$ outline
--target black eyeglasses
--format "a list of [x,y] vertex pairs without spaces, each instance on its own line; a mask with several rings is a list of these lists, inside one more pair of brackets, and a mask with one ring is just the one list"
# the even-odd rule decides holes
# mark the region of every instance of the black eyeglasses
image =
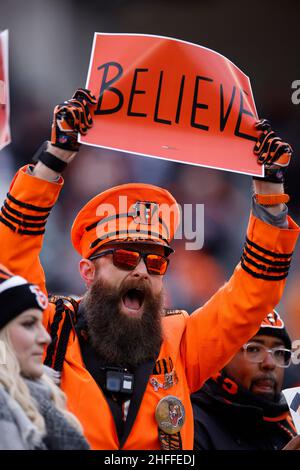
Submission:
[[139,263],[142,258],[145,263],[148,273],[152,275],[164,275],[166,272],[169,263],[169,259],[161,255],[150,253],[142,253],[138,251],[134,251],[116,248],[103,251],[90,257],[89,259],[92,260],[111,254],[113,255],[113,264],[117,267],[124,270],[134,270]]
[[269,349],[263,345],[258,343],[253,342],[249,342],[243,346],[244,353],[247,360],[254,363],[262,363],[265,358],[267,353],[271,353],[273,359],[275,364],[279,367],[283,367],[285,368],[290,366],[293,354],[291,350],[280,347],[276,347]]

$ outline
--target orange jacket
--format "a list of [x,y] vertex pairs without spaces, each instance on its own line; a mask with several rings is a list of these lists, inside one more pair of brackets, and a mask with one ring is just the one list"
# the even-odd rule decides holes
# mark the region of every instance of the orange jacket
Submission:
[[[83,426],[85,434],[93,449],[160,449],[155,412],[157,404],[162,397],[173,394],[183,402],[186,414],[186,420],[181,431],[182,449],[193,449],[193,423],[190,393],[199,389],[203,382],[222,368],[245,342],[256,333],[262,320],[275,306],[281,297],[292,253],[299,231],[298,226],[289,218],[289,229],[280,229],[265,223],[251,215],[247,233],[247,240],[242,258],[229,281],[202,307],[189,316],[185,311],[163,317],[164,340],[158,360],[171,357],[179,381],[167,390],[160,388],[156,391],[149,378],[140,406],[134,418],[129,413],[126,424],[127,428],[123,442],[119,442],[112,414],[102,392],[84,366],[76,333],[70,335],[62,374],[62,388],[67,395],[69,409],[76,414]],[[23,276],[46,292],[44,274],[39,259],[39,254],[42,246],[44,228],[50,209],[55,203],[63,183],[62,177],[58,183],[48,182],[27,174],[25,166],[18,173],[13,182],[7,199],[0,215],[0,261],[15,273]],[[50,328],[56,307],[51,303],[45,314],[45,325]],[[155,375],[155,379],[162,383],[164,377]]]

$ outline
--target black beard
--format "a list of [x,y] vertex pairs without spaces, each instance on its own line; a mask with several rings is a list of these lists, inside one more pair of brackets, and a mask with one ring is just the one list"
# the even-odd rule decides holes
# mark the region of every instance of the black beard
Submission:
[[[88,329],[89,338],[93,347],[97,353],[108,365],[124,367],[135,367],[149,360],[155,360],[159,353],[162,341],[162,326],[161,322],[163,299],[163,293],[154,295],[148,283],[140,279],[124,280],[118,291],[101,280],[95,281],[89,289],[83,300],[83,306]],[[128,290],[134,288],[142,289],[144,293],[143,312],[141,318],[128,317],[119,310],[124,295]]]

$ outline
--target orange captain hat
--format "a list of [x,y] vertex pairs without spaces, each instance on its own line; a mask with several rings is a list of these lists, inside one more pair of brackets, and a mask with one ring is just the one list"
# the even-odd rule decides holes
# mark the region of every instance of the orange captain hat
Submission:
[[167,190],[153,185],[138,183],[130,183],[111,188],[99,194],[92,199],[80,210],[73,223],[71,231],[72,244],[82,257],[88,258],[101,247],[109,242],[142,242],[159,244],[164,246],[168,255],[173,251],[169,244],[173,238],[180,221],[180,210],[175,199]]

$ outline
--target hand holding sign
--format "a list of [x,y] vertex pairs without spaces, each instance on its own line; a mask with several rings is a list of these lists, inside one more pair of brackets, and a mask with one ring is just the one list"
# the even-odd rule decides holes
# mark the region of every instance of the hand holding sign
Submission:
[[93,123],[90,111],[90,107],[95,105],[97,101],[95,97],[87,90],[80,88],[75,91],[72,98],[56,106],[54,110],[51,132],[51,140],[44,143],[37,151],[33,158],[37,164],[33,170],[35,175],[45,179],[54,177],[53,173],[61,173],[74,158],[79,149],[80,145],[77,139],[79,133],[84,135],[92,127]]
[[257,141],[254,148],[254,152],[258,157],[258,163],[268,165],[266,166],[270,168],[275,167],[285,168],[289,165],[292,154],[292,150],[291,146],[287,143],[282,141],[282,139],[278,137],[272,129],[270,124],[268,120],[262,119],[256,123],[255,128],[262,131]]
[[[257,160],[260,165],[264,165],[265,169],[265,175],[263,181],[277,184],[279,183],[283,184],[284,182],[285,171],[289,164],[293,153],[292,148],[288,143],[281,141],[283,140],[274,133],[268,120],[263,119],[254,124],[257,130],[262,131],[254,147],[254,153],[257,157]],[[259,180],[259,178],[254,177],[254,179]]]
[[78,88],[71,99],[55,107],[53,121],[52,125],[51,140],[52,145],[67,150],[75,152],[79,150],[79,145],[77,138],[78,133],[85,135],[92,126],[93,122],[89,107],[91,106],[95,106],[97,102],[96,98],[87,90],[80,88]]
[[253,146],[259,134],[253,125],[258,120],[249,80],[233,63],[216,52],[200,46],[175,39],[156,36],[132,34],[100,34],[96,33],[94,42],[87,83],[87,87],[99,98],[94,114],[94,127],[80,141],[87,144],[180,162],[263,176],[263,168],[258,165],[253,154]]

